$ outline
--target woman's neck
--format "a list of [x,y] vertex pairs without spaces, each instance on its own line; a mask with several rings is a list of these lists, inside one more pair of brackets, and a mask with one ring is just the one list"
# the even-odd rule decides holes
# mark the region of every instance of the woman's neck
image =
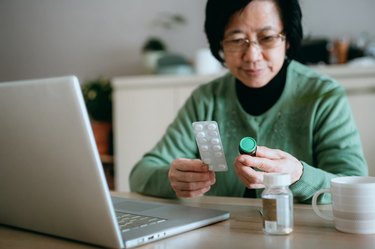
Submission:
[[244,110],[249,114],[254,116],[258,116],[264,113],[272,107],[277,101],[281,95],[285,85],[286,79],[286,73],[289,61],[285,60],[284,64],[278,73],[269,83],[264,86],[260,88],[252,88],[248,87],[241,82],[237,78],[236,83],[236,92],[240,103]]

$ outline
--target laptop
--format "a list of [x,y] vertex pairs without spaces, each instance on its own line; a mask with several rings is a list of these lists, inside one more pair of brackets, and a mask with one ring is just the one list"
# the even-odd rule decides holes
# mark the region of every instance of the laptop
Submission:
[[74,75],[52,78],[0,83],[0,224],[24,229],[105,247],[118,248],[130,248],[228,219],[230,214],[225,211],[174,204],[165,204],[128,199],[111,197],[100,160],[78,79]]

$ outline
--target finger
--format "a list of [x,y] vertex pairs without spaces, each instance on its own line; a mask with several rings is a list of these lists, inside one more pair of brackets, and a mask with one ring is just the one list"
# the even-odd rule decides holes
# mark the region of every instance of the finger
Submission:
[[215,172],[209,172],[211,171],[205,172],[186,172],[177,170],[173,170],[169,172],[169,178],[171,181],[190,182],[196,182],[209,181],[213,181],[215,178]]
[[171,185],[174,190],[183,191],[196,191],[210,186],[214,184],[215,181],[214,181],[208,180],[210,181],[192,182],[181,182],[175,181],[177,182],[171,182]]
[[280,150],[276,149],[271,149],[267,147],[263,146],[258,146],[257,148],[256,157],[266,158],[275,160],[276,159],[280,159],[286,156],[286,153]]
[[248,188],[252,188],[256,185],[259,189],[258,184],[262,184],[263,180],[263,172],[257,171],[250,167],[246,166],[241,166],[239,167],[235,167],[236,173],[240,179]]
[[258,189],[265,188],[265,185],[264,184],[260,184],[256,183],[258,184],[249,184],[251,185],[247,188],[254,189]]
[[193,159],[179,158],[181,159],[177,159],[172,162],[172,167],[180,171],[191,172],[208,172],[208,165],[204,164],[200,159]]
[[246,155],[240,155],[238,159],[239,164],[247,167],[251,167],[256,168],[262,171],[269,172],[274,172],[276,167],[277,167],[277,160],[270,159],[266,158],[258,157],[254,157]]
[[204,188],[194,191],[174,191],[176,192],[176,196],[179,197],[186,198],[190,198],[195,197],[202,196],[207,192],[209,191],[211,187],[209,186],[205,188]]
[[252,189],[256,189],[263,188],[265,187],[263,183],[261,183],[258,181],[254,181],[253,179],[249,179],[248,177],[241,175],[238,176],[240,179],[244,184],[247,188]]

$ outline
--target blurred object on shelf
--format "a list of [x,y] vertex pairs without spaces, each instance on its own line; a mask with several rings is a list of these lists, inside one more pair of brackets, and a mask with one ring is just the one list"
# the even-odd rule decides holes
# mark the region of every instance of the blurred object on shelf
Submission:
[[328,49],[329,42],[327,39],[321,38],[318,38],[314,39],[307,39],[303,40],[300,48],[296,56],[296,60],[304,64],[329,64],[330,60],[330,53]]
[[332,54],[337,65],[338,64],[343,64],[347,62],[348,58],[348,54],[350,43],[348,39],[344,38],[340,38],[333,41]]
[[375,57],[375,37],[374,35],[370,35],[370,33],[366,32],[362,32],[358,38],[354,41],[355,46],[363,50],[365,54],[366,55]]
[[163,56],[166,52],[167,49],[165,43],[159,38],[153,37],[149,37],[144,44],[142,48],[142,55],[143,63],[147,74],[148,73],[155,73],[156,68],[158,59]]
[[313,39],[309,38],[302,41],[301,47],[296,56],[296,60],[302,63],[308,65],[327,64],[342,64],[347,63],[355,59],[361,58],[366,56],[367,52],[361,47],[357,46],[356,43],[351,43],[347,40],[341,39],[333,41],[323,38],[317,38]]
[[371,56],[374,58],[375,58],[375,40],[371,42],[367,45],[367,46],[365,51],[366,55]]
[[183,56],[176,54],[168,53],[166,53],[158,59],[156,63],[156,67],[155,72],[157,74],[166,74],[185,75],[189,75],[193,74],[193,69],[191,65]]
[[350,45],[348,51],[347,60],[348,62],[357,58],[360,58],[365,56],[365,55],[364,51],[360,48],[359,48],[354,45]]
[[347,65],[348,64],[350,66],[360,66],[362,67],[375,66],[375,58],[373,57],[368,56],[364,56],[364,57],[355,58],[355,59],[348,61]]

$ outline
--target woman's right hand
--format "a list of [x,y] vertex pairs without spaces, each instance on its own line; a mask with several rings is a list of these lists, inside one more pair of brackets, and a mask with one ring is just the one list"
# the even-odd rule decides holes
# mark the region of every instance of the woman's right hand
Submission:
[[209,171],[208,166],[198,159],[193,159],[179,158],[172,161],[168,176],[171,185],[175,192],[178,197],[195,197],[204,195],[211,187],[216,181],[215,174],[213,171]]

